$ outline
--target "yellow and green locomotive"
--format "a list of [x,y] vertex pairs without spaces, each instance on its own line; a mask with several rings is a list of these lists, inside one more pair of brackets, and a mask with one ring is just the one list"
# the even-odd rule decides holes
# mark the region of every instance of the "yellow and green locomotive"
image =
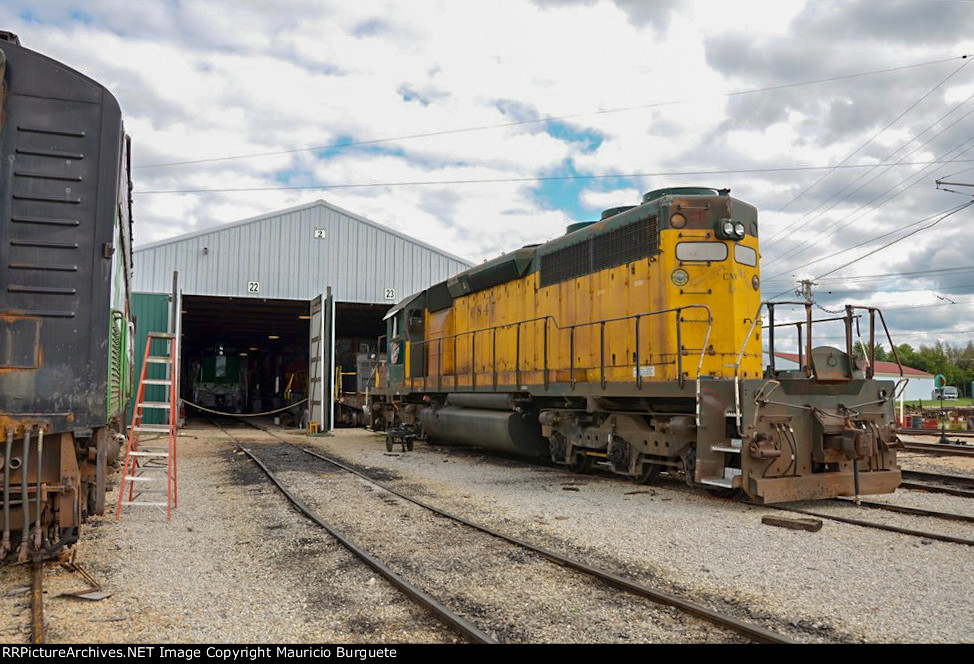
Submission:
[[[776,370],[774,358],[774,303],[761,303],[756,207],[731,197],[728,190],[679,186],[646,193],[640,205],[605,210],[600,221],[573,224],[565,235],[542,245],[527,246],[452,277],[402,301],[387,314],[388,358],[370,409],[377,420],[394,424],[396,434],[551,459],[581,470],[595,463],[647,483],[663,471],[719,492],[742,491],[755,500],[771,502],[893,491],[901,481],[895,458],[894,384],[874,379],[867,363],[853,354],[852,327],[861,316],[846,307],[846,349],[813,346],[811,305],[806,305],[806,318],[786,325],[799,331],[800,365],[797,370]],[[765,369],[762,350],[766,341],[771,361]],[[867,309],[874,330],[877,310]]]

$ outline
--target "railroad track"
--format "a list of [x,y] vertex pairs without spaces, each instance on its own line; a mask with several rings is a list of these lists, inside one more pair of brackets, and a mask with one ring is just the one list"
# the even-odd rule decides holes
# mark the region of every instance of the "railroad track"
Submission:
[[[898,428],[897,433],[909,435],[937,436],[941,435],[941,429]],[[965,431],[945,429],[945,432],[948,437],[967,438],[974,438],[974,431]]]
[[903,470],[902,474],[904,479],[900,487],[936,493],[942,493],[959,496],[974,498],[974,478],[953,475]]
[[918,452],[943,456],[969,456],[974,457],[974,445],[966,444],[955,444],[933,443],[914,441],[902,441],[904,447],[907,451]]
[[[671,595],[659,589],[638,583],[535,545],[441,510],[400,492],[337,460],[321,453],[303,448],[272,432],[248,423],[276,438],[288,446],[329,465],[351,474],[384,492],[387,492],[437,517],[435,522],[463,526],[476,532],[515,546],[516,554],[506,550],[505,556],[522,556],[526,550],[564,569],[573,570],[616,590],[621,590],[634,598],[642,598],[703,620],[753,641],[767,643],[796,643],[791,639],[755,624],[743,621],[688,600]],[[306,516],[328,531],[347,547],[354,547],[356,554],[407,594],[414,601],[420,602],[451,628],[478,642],[492,642],[491,637],[418,588],[407,590],[400,585],[401,577],[317,516],[311,508],[303,504],[266,463],[250,450],[243,447],[236,437],[218,423],[214,422],[253,460]],[[487,556],[485,547],[469,558]],[[456,539],[456,535],[450,534],[442,537]]]
[[[833,515],[782,505],[755,503],[744,501],[744,503],[766,508],[792,512],[869,528],[877,529],[932,540],[954,543],[974,547],[974,539],[954,536],[872,522],[854,518]],[[952,481],[961,487],[925,482],[911,481],[902,483],[903,487],[970,497],[974,497],[974,480],[956,476],[945,476],[903,471],[904,477],[911,476],[918,478],[922,475],[926,480]],[[941,519],[950,521],[974,523],[974,517],[967,515],[893,505],[876,501],[861,500],[860,504],[866,508]],[[666,487],[678,491],[683,490],[683,486]],[[933,444],[939,448],[947,448],[947,445]],[[852,503],[851,499],[840,501]],[[658,488],[663,488],[661,484],[656,484]],[[508,463],[513,460],[505,459]]]

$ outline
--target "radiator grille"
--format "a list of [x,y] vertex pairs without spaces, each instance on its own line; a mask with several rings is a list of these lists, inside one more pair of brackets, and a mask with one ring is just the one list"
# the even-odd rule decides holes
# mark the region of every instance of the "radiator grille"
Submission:
[[581,242],[568,246],[546,255],[541,255],[540,272],[540,285],[544,287],[595,272],[625,264],[654,254],[659,251],[659,235],[657,218],[653,216],[638,221],[589,238]]

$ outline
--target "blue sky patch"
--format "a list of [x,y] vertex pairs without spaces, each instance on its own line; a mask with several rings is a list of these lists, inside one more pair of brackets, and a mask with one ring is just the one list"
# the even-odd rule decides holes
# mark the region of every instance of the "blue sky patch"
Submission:
[[94,22],[94,18],[91,14],[78,10],[70,10],[68,14],[69,19],[74,22],[82,23],[86,25],[92,25]]
[[[582,205],[580,198],[581,194],[589,186],[589,180],[581,179],[555,179],[540,181],[534,189],[535,198],[544,208],[561,210],[574,221],[583,221],[598,217],[593,215],[593,211]],[[580,174],[575,167],[572,159],[568,158],[564,160],[560,166],[550,171],[541,173],[539,177],[554,177]]]
[[381,144],[351,145],[344,147],[347,144],[351,144],[361,140],[349,135],[339,135],[330,143],[337,147],[331,147],[315,151],[314,154],[319,158],[325,160],[353,152],[364,154],[389,155],[401,157],[406,157],[405,151],[401,148]]
[[598,132],[590,129],[582,129],[557,120],[549,120],[544,123],[546,132],[552,137],[572,145],[582,153],[590,153],[596,151],[605,138]]
[[[534,198],[544,209],[553,209],[562,211],[574,221],[599,220],[602,208],[585,205],[581,200],[581,196],[585,190],[608,191],[640,187],[639,181],[631,178],[613,177],[592,179],[581,177],[574,179],[564,179],[542,180],[534,188]],[[559,167],[540,173],[538,177],[583,176],[587,174],[576,169],[572,158],[564,159]],[[622,200],[614,205],[634,204],[636,202]]]
[[527,123],[524,130],[532,134],[542,130],[553,138],[571,145],[582,153],[590,153],[598,149],[605,137],[595,130],[582,128],[557,119],[543,120],[542,116],[531,106],[515,100],[498,100],[493,104],[503,115],[513,122],[522,122]]

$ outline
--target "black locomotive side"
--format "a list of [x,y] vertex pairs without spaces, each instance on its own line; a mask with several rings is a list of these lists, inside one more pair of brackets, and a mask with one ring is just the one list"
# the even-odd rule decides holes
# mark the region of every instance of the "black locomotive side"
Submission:
[[15,551],[19,560],[49,558],[77,539],[79,526],[89,514],[103,512],[108,470],[117,455],[123,415],[132,390],[132,328],[128,297],[131,266],[131,211],[128,140],[124,132],[119,104],[105,87],[65,65],[21,46],[15,35],[0,32],[0,230],[0,426],[3,473],[3,515],[0,559]]

